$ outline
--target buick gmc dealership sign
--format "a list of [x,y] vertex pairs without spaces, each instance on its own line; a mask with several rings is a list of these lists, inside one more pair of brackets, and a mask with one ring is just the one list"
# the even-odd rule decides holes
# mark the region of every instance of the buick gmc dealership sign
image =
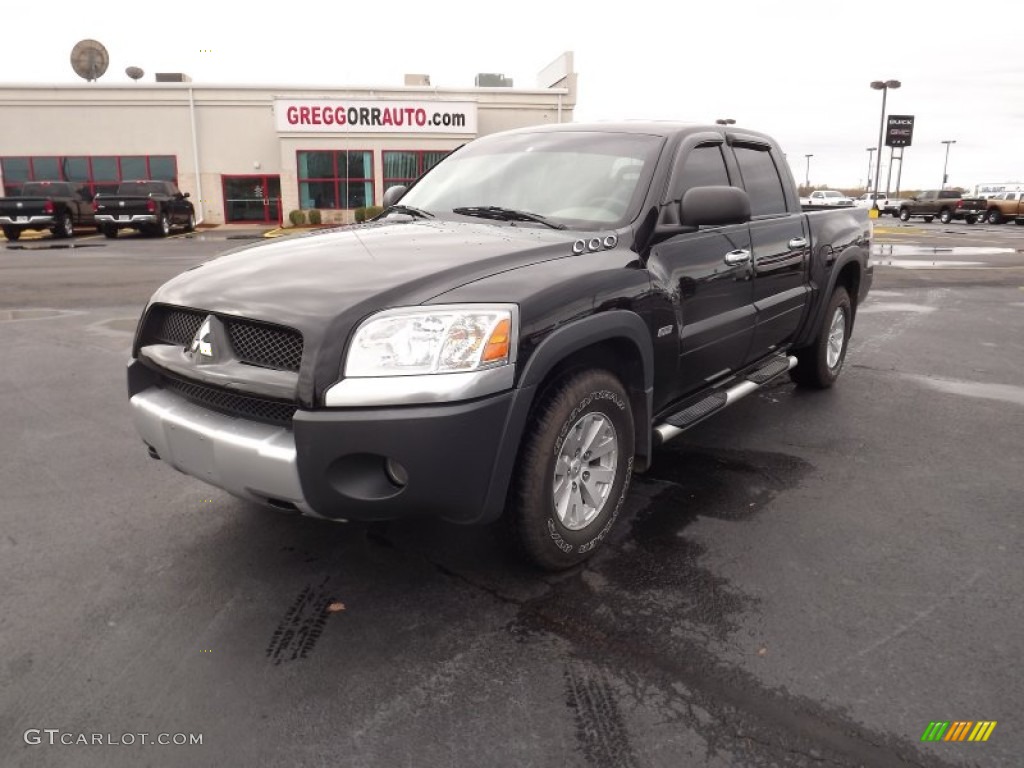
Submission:
[[313,133],[445,133],[477,134],[477,106],[475,102],[431,101],[396,101],[333,99],[276,99],[275,104],[275,121],[278,132]]

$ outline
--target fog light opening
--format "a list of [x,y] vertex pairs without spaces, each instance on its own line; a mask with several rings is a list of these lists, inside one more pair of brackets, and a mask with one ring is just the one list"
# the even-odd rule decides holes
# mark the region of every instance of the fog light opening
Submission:
[[398,462],[388,457],[385,461],[385,472],[389,480],[396,486],[400,488],[405,487],[408,482],[408,474],[405,468]]

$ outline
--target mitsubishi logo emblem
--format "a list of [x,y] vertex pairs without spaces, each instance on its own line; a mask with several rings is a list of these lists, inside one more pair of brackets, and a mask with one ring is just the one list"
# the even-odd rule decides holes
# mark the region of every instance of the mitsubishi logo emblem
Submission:
[[213,358],[213,354],[211,324],[211,320],[209,315],[204,321],[192,340],[190,348],[190,352],[194,354],[198,351],[200,356]]

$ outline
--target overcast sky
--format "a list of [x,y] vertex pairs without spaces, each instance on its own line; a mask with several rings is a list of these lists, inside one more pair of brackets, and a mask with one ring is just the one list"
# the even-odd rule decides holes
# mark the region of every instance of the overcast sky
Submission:
[[[94,37],[107,47],[112,61],[102,83],[127,82],[126,66],[141,66],[149,82],[156,71],[184,71],[197,83],[401,85],[404,73],[428,73],[433,85],[471,86],[477,72],[497,72],[513,77],[517,87],[535,87],[537,73],[563,51],[573,50],[580,83],[576,121],[642,118],[705,121],[728,117],[743,126],[768,132],[781,142],[798,181],[805,179],[805,154],[811,154],[810,181],[851,187],[865,182],[869,146],[877,145],[882,93],[869,89],[870,80],[901,79],[903,88],[889,92],[888,113],[916,115],[913,146],[906,150],[902,188],[936,188],[941,183],[945,139],[957,140],[948,157],[950,185],[1024,180],[1024,54],[1024,2],[999,2],[997,15],[963,12],[964,4],[941,0],[911,14],[908,3],[735,0],[715,3],[625,2],[611,3],[523,0],[494,4],[434,0],[351,3],[312,1],[268,4],[181,0],[162,6],[132,2],[50,0],[38,9],[24,3],[14,5],[27,17],[22,25],[8,14],[0,54],[0,82],[83,82],[70,70],[69,53],[76,40]],[[882,177],[884,187],[889,151],[884,147]]]

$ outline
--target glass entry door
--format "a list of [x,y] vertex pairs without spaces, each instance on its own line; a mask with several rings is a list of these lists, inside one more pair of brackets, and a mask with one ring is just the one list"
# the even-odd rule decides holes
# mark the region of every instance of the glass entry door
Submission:
[[280,198],[280,176],[246,175],[244,176],[222,176],[225,205],[225,221],[229,223],[238,222],[281,223]]

